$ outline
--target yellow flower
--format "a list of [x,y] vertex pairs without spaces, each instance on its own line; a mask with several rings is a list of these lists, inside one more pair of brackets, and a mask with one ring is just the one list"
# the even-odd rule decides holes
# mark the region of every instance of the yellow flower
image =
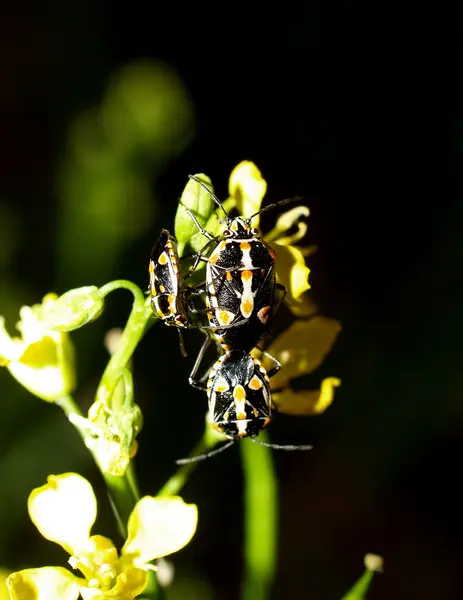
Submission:
[[[334,395],[334,388],[339,386],[342,382],[334,377],[329,377],[323,380],[319,390],[293,390],[290,383],[299,377],[312,373],[322,362],[334,344],[341,329],[340,324],[333,319],[317,315],[309,319],[296,319],[291,326],[273,341],[268,349],[268,353],[280,362],[282,367],[271,380],[272,397],[278,410],[283,413],[295,415],[314,415],[322,413],[332,403]],[[264,369],[270,369],[274,364],[266,355],[262,356],[260,350],[254,349],[251,354],[262,358]]]
[[10,337],[5,327],[3,317],[0,317],[0,365],[6,366],[15,379],[33,394],[46,401],[53,402],[62,396],[71,392],[75,385],[74,349],[68,333],[52,330],[43,316],[58,297],[54,294],[49,294],[43,298],[43,303],[31,307],[25,306],[20,309],[20,320],[17,327],[23,337]]
[[[267,184],[255,164],[249,161],[243,161],[235,167],[232,172],[229,179],[229,191],[230,197],[234,199],[236,207],[239,213],[247,219],[259,211],[267,189]],[[259,214],[253,220],[253,227],[259,227]]]
[[14,573],[6,580],[12,600],[45,600],[57,598],[68,600],[76,600],[80,596],[85,600],[131,600],[143,592],[148,582],[147,571],[155,568],[149,562],[179,550],[189,543],[194,534],[197,524],[197,506],[185,504],[180,497],[168,497],[162,498],[144,497],[136,505],[129,518],[127,539],[119,555],[112,541],[104,536],[89,535],[97,514],[96,500],[91,486],[87,480],[73,472],[56,476],[49,476],[47,484],[34,490],[29,497],[28,508],[31,519],[45,538],[59,544],[71,555],[69,562],[72,568],[81,572],[80,577],[61,567],[49,567],[28,569]]
[[8,590],[6,583],[6,580],[10,572],[2,568],[0,568],[0,600],[9,600],[10,598]]
[[[310,314],[306,300],[303,296],[304,292],[310,288],[308,280],[310,269],[306,266],[304,253],[294,245],[304,237],[307,231],[307,224],[300,219],[309,216],[309,209],[305,206],[296,206],[282,213],[278,218],[274,229],[264,236],[264,240],[272,245],[276,253],[276,270],[278,282],[285,286],[287,293],[284,302],[297,314],[306,316]],[[242,161],[232,172],[229,182],[229,188],[230,198],[226,201],[234,200],[234,205],[240,214],[247,218],[252,216],[259,211],[267,189],[267,184],[256,165],[249,161]],[[259,227],[259,214],[253,218],[253,226]]]

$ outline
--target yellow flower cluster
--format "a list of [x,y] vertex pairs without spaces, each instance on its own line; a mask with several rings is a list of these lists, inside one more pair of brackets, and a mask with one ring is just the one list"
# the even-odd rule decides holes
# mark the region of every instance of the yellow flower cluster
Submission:
[[7,584],[12,600],[43,600],[47,599],[76,600],[80,597],[86,600],[131,600],[143,592],[148,582],[148,571],[155,568],[151,561],[178,551],[189,543],[195,532],[197,524],[197,506],[186,504],[178,497],[155,498],[146,496],[137,502],[129,518],[127,538],[119,554],[111,539],[98,535],[89,535],[97,514],[96,500],[90,482],[74,472],[55,476],[49,476],[47,484],[32,491],[28,501],[28,508],[31,519],[44,537],[62,546],[70,554],[69,563],[74,571],[80,571],[81,576],[61,567],[48,567],[28,569],[11,574],[7,579]]

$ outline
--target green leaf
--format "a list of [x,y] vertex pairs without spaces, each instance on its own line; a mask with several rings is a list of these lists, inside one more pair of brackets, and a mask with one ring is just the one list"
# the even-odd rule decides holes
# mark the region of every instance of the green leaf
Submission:
[[190,179],[187,184],[182,194],[175,219],[175,234],[178,244],[178,251],[180,256],[182,256],[186,248],[196,252],[202,249],[209,240],[199,232],[197,227],[190,215],[185,209],[186,206],[193,214],[201,227],[205,227],[214,210],[215,205],[211,195],[214,191],[210,178],[203,174],[198,174],[195,176],[203,182],[211,193],[194,180]]

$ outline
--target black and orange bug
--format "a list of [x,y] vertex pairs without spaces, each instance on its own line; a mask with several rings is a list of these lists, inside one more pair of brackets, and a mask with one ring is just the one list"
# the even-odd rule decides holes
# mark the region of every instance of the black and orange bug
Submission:
[[[216,195],[196,176],[188,175],[205,189],[225,214],[225,228],[221,236],[215,237],[203,228],[189,209],[185,208],[200,232],[209,240],[202,250],[198,253],[190,271],[194,271],[201,260],[206,262],[206,306],[210,309],[208,313],[209,322],[217,340],[226,352],[235,349],[249,351],[259,342],[265,331],[268,321],[274,310],[276,281],[275,270],[275,252],[260,236],[259,230],[251,225],[252,219],[259,214],[296,200],[288,199],[267,206],[248,218],[241,216],[231,218]],[[214,245],[209,255],[202,254],[212,245]],[[278,286],[284,291],[284,286]]]
[[185,284],[185,279],[181,270],[176,238],[167,230],[163,229],[157,241],[152,250],[149,266],[149,274],[150,278],[149,287],[153,312],[168,326],[174,326],[178,329],[182,354],[186,355],[181,331],[188,328],[211,329],[210,325],[200,324],[198,317],[199,313],[210,312],[208,308],[197,309],[191,301],[191,296],[205,293],[206,289],[204,284],[192,287]]
[[156,315],[168,326],[175,326],[179,332],[180,346],[182,354],[186,356],[182,333],[182,329],[195,328],[210,329],[210,326],[203,326],[191,317],[208,309],[196,309],[191,301],[190,296],[205,293],[204,286],[189,287],[185,285],[185,279],[181,271],[176,239],[168,230],[163,229],[152,251],[149,266],[149,273],[150,279],[149,288],[151,299],[151,306]]
[[152,309],[165,324],[182,328],[188,327],[189,321],[184,281],[180,268],[180,261],[178,256],[176,239],[167,230],[163,229],[152,251],[149,266],[151,303]]
[[312,445],[283,445],[263,442],[255,438],[270,424],[275,407],[272,400],[269,381],[271,377],[277,373],[281,367],[280,363],[273,358],[275,365],[267,372],[259,360],[243,350],[232,350],[219,357],[208,373],[206,384],[203,379],[196,379],[196,374],[205,351],[212,340],[206,340],[200,352],[190,377],[190,384],[207,392],[211,426],[225,435],[230,441],[219,448],[210,452],[190,458],[177,460],[177,464],[184,464],[203,460],[223,451],[237,441],[248,436],[252,441],[277,450],[312,450]]

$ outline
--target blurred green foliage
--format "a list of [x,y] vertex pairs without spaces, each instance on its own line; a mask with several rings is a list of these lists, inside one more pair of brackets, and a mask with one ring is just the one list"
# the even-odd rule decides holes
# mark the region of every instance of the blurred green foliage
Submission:
[[71,125],[65,155],[58,171],[57,183],[59,199],[59,225],[57,229],[56,264],[59,283],[67,289],[84,285],[89,282],[100,284],[111,278],[114,268],[129,243],[147,232],[153,220],[156,204],[151,192],[152,185],[168,161],[178,155],[192,138],[194,127],[193,108],[182,83],[174,71],[166,65],[149,60],[124,66],[112,75],[100,105],[76,117]]
[[[181,80],[172,68],[161,62],[145,60],[123,65],[112,74],[99,105],[76,115],[70,124],[67,144],[56,167],[56,182],[58,198],[57,212],[53,230],[55,290],[62,292],[81,285],[103,283],[110,279],[128,245],[152,228],[157,204],[153,191],[157,179],[168,163],[186,147],[194,134],[195,122],[192,104]],[[0,499],[0,563],[10,568],[27,565],[35,553],[31,542],[23,553],[16,535],[27,526],[26,499],[31,489],[50,471],[87,470],[90,459],[88,453],[77,440],[77,435],[54,406],[46,407],[14,382],[3,368],[0,372],[2,399],[0,479],[7,482]],[[14,252],[24,241],[19,212],[0,203],[0,236],[2,248],[0,255],[0,313],[4,315],[11,335],[21,304],[39,302],[32,281],[18,279],[12,267]],[[83,364],[92,355],[90,344],[102,330],[97,327],[89,336],[77,336],[78,354]],[[85,406],[91,402],[94,382],[80,381],[78,399]],[[46,237],[47,231],[39,228],[35,235]],[[40,268],[40,256],[32,263]]]

